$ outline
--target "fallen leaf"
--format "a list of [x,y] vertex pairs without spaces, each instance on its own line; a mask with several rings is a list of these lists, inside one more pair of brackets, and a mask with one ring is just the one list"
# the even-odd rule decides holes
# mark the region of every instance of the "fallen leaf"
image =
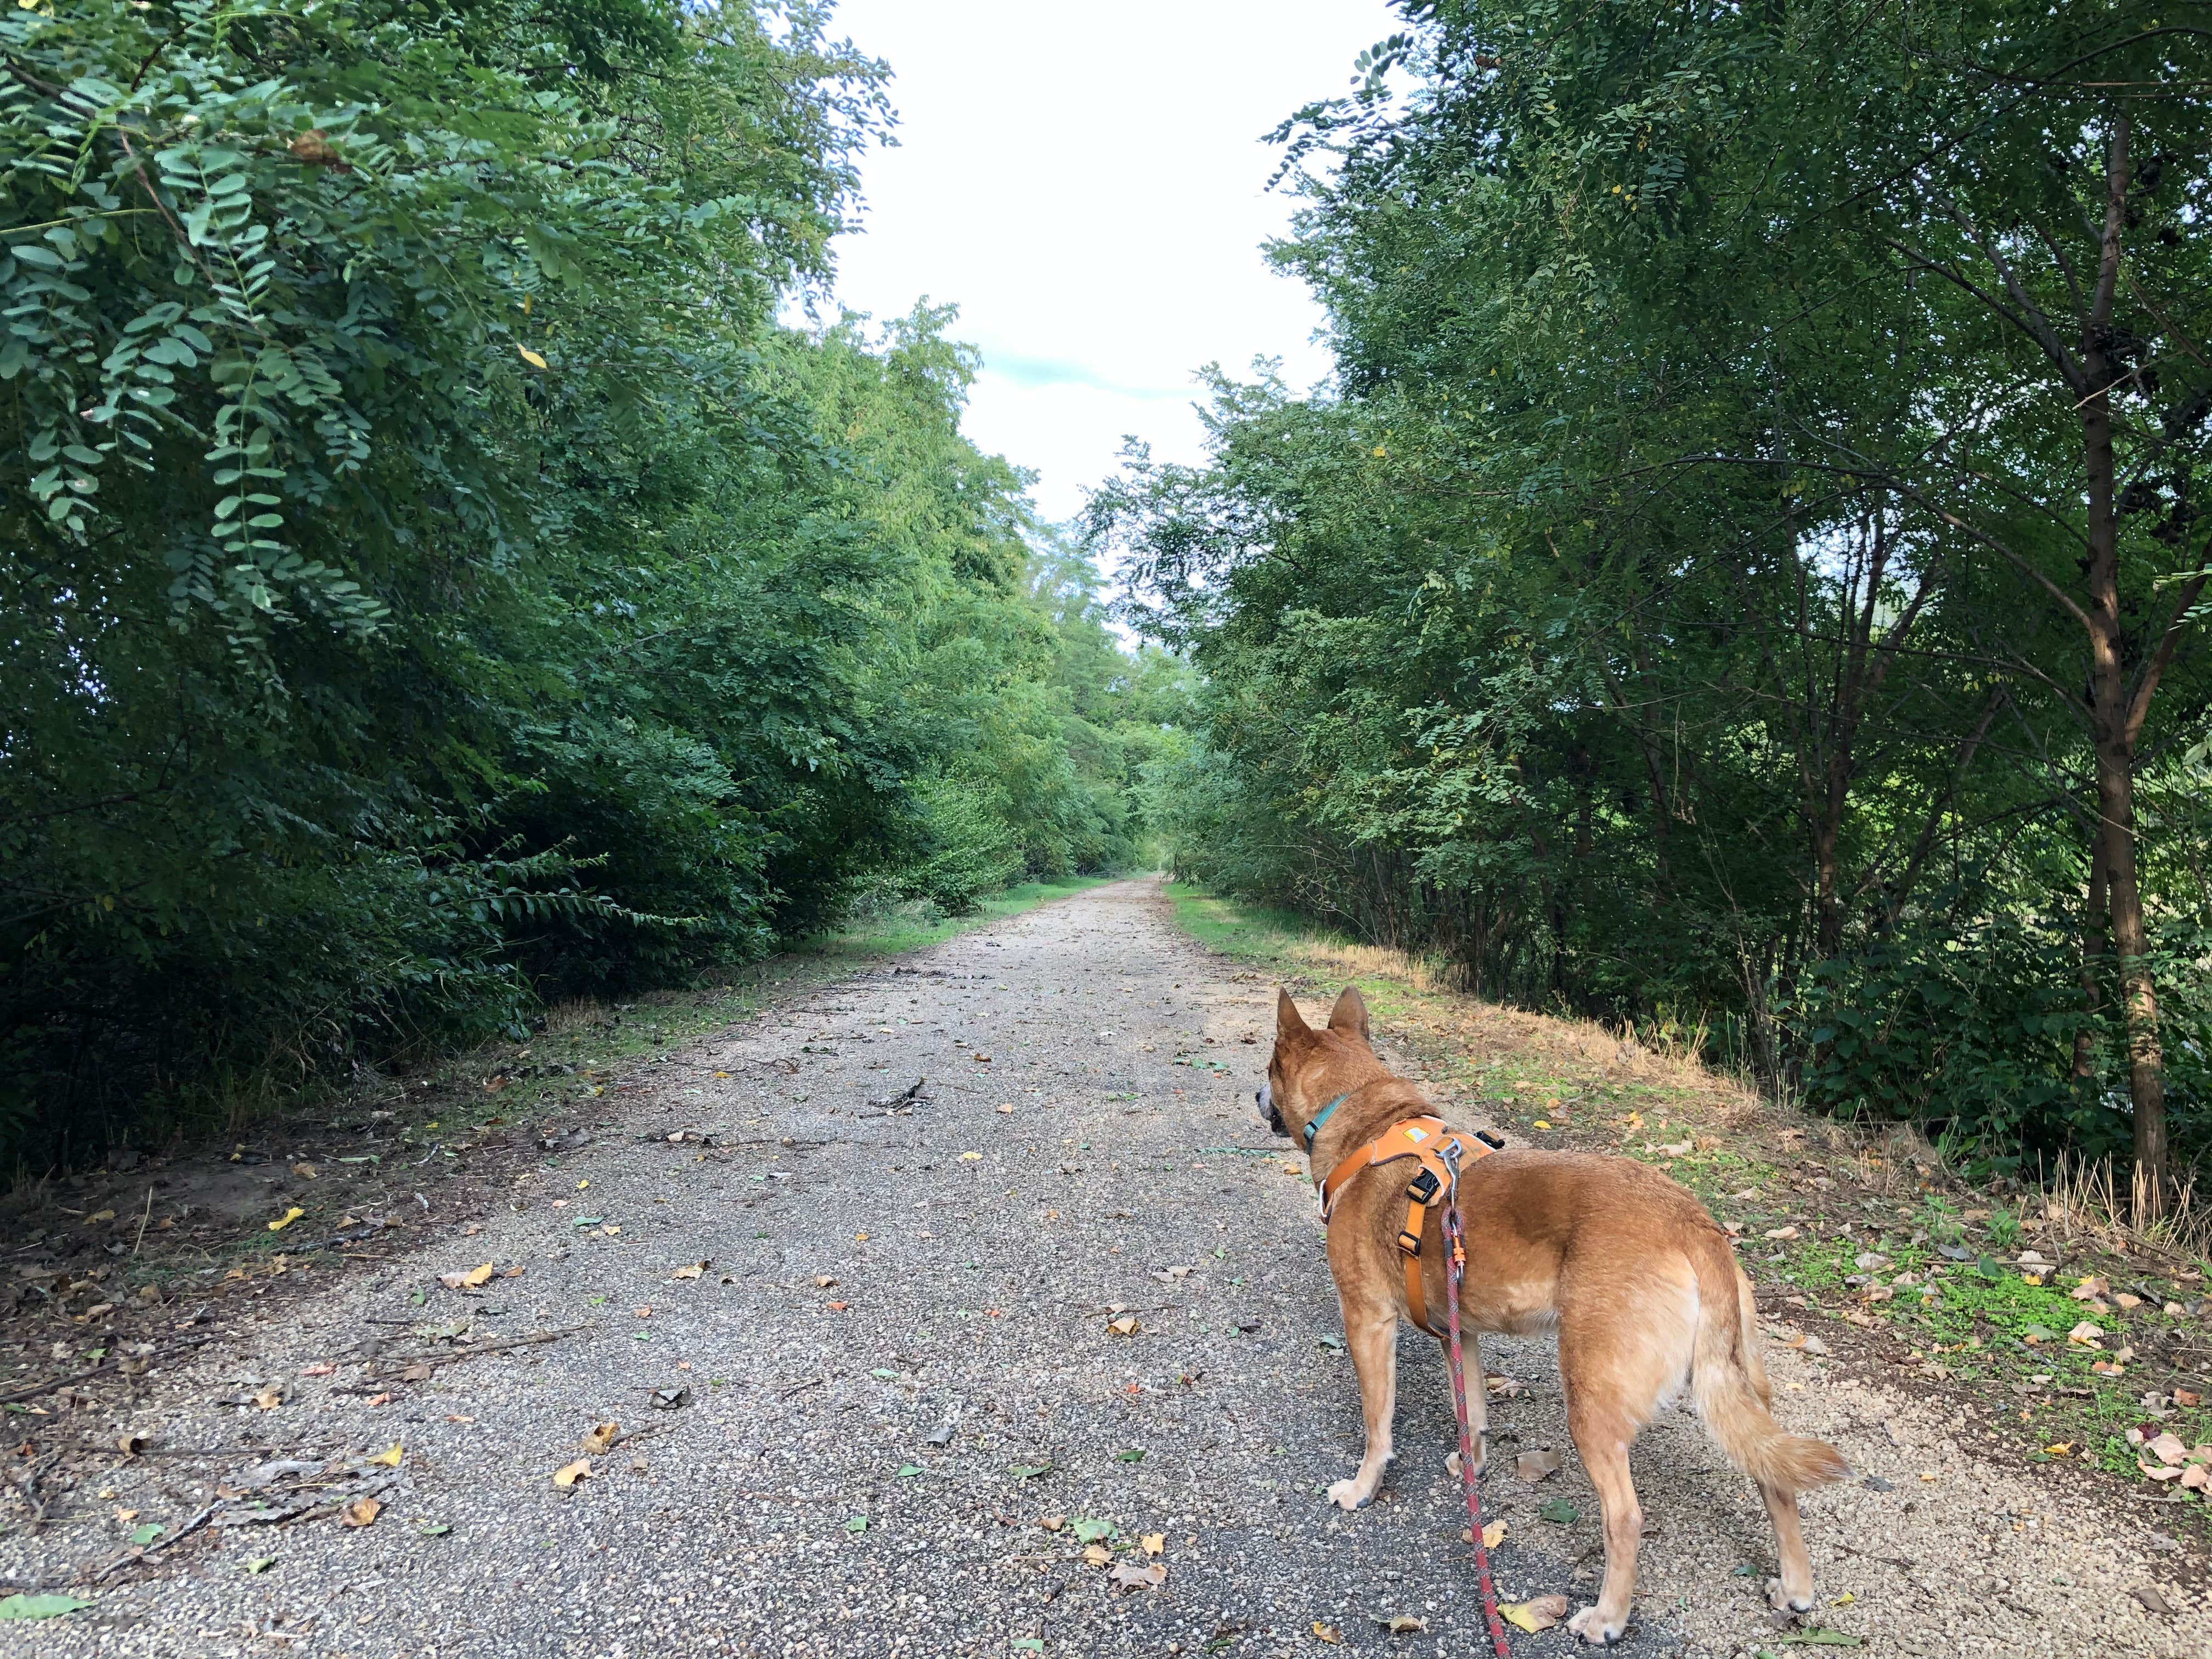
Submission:
[[1565,1498],[1554,1498],[1542,1507],[1539,1512],[1540,1518],[1556,1524],[1572,1524],[1578,1517],[1578,1510]]
[[1139,1540],[1140,1547],[1146,1556],[1156,1558],[1163,1555],[1164,1547],[1164,1534],[1143,1534]]
[[1109,1334],[1122,1337],[1132,1336],[1139,1332],[1140,1327],[1134,1315],[1125,1315],[1110,1322],[1106,1328]]
[[839,1281],[835,1276],[825,1274],[818,1274],[814,1277],[813,1283],[817,1288],[830,1288],[836,1286]]
[[2110,1294],[2110,1285],[2106,1279],[2100,1277],[2082,1277],[2069,1294],[2072,1299],[2087,1301]]
[[348,1504],[340,1512],[339,1517],[343,1523],[351,1528],[365,1528],[374,1523],[383,1507],[381,1502],[375,1498],[363,1497]]
[[1509,1529],[1508,1522],[1502,1518],[1486,1524],[1483,1528],[1482,1540],[1485,1549],[1496,1549],[1508,1534]]
[[827,1304],[828,1310],[842,1313],[849,1310],[849,1303],[841,1300],[835,1300]]
[[1383,1630],[1391,1634],[1403,1634],[1424,1632],[1428,1628],[1425,1620],[1416,1615],[1401,1613],[1386,1616],[1377,1615],[1377,1622]]
[[276,1558],[272,1556],[250,1559],[243,1564],[244,1569],[247,1573],[256,1575],[264,1572],[275,1563]]
[[1063,1516],[1052,1516],[1040,1518],[1037,1524],[1045,1530],[1056,1533],[1063,1529],[1066,1523],[1066,1518]]
[[1114,1559],[1113,1552],[1109,1547],[1100,1543],[1091,1543],[1083,1550],[1083,1559],[1090,1565],[1096,1566],[1105,1566]]
[[453,1529],[450,1523],[432,1523],[421,1526],[417,1528],[418,1535],[425,1537],[440,1537],[450,1534]]
[[1555,1626],[1564,1620],[1568,1611],[1568,1600],[1564,1595],[1553,1594],[1536,1597],[1521,1602],[1500,1605],[1498,1611],[1506,1620],[1527,1632],[1536,1633]]
[[1314,1620],[1311,1626],[1313,1634],[1325,1644],[1340,1644],[1344,1639],[1340,1629],[1319,1620]]
[[2201,1395],[2196,1392],[2177,1387],[2173,1391],[2173,1398],[2176,1403],[2181,1407],[2194,1408],[2201,1403]]
[[2150,1453],[2159,1457],[2162,1462],[2179,1465],[2188,1456],[2188,1448],[2173,1431],[2168,1431],[2161,1433],[2148,1443],[2147,1449]]
[[325,1362],[312,1364],[301,1370],[300,1375],[304,1377],[317,1377],[334,1375],[337,1368],[333,1364]]
[[1798,1229],[1794,1225],[1786,1225],[1781,1227],[1767,1230],[1763,1236],[1768,1240],[1783,1241],[1793,1240],[1798,1237]]
[[152,1544],[167,1530],[166,1527],[159,1523],[146,1523],[134,1528],[130,1535],[130,1540],[132,1544],[142,1547]]
[[2084,1346],[2095,1346],[2106,1334],[2101,1328],[2088,1321],[2080,1322],[2068,1333],[2068,1341]]
[[40,1620],[57,1617],[94,1606],[92,1601],[65,1595],[33,1595],[16,1593],[0,1600],[0,1620]]
[[306,1214],[305,1209],[293,1206],[283,1216],[267,1224],[267,1230],[273,1232],[282,1231]]
[[393,1396],[389,1391],[380,1393],[369,1398],[366,1403],[372,1407],[380,1407],[390,1403]]
[[1087,1543],[1096,1542],[1110,1537],[1115,1530],[1112,1522],[1099,1519],[1079,1518],[1075,1523],[1075,1534],[1079,1540]]
[[2212,1473],[2203,1463],[2191,1462],[2184,1470],[2179,1482],[2180,1489],[2199,1491],[2212,1487]]
[[676,1268],[672,1276],[674,1280],[700,1278],[708,1264],[706,1261],[684,1266]]
[[1164,1564],[1154,1562],[1144,1565],[1125,1563],[1115,1565],[1109,1575],[1110,1582],[1121,1591],[1158,1587],[1165,1582],[1168,1570]]
[[1486,1376],[1486,1389],[1492,1396],[1508,1398],[1516,1397],[1527,1392],[1526,1385],[1517,1379],[1501,1374]]
[[517,349],[520,356],[532,367],[540,369],[545,369],[549,367],[547,360],[538,353],[518,343]]
[[404,1443],[397,1442],[386,1451],[368,1460],[371,1464],[398,1468],[403,1460]]
[[580,1459],[555,1472],[552,1480],[556,1487],[566,1489],[573,1487],[577,1481],[592,1477],[593,1471],[588,1459]]
[[268,1410],[276,1409],[283,1403],[283,1395],[278,1388],[274,1386],[265,1386],[252,1396],[253,1404],[262,1409]]
[[866,1516],[855,1516],[847,1519],[844,1524],[844,1528],[848,1534],[862,1534],[867,1529],[869,1523]]
[[1548,1449],[1522,1453],[1516,1461],[1516,1477],[1525,1482],[1537,1482],[1555,1473],[1562,1467],[1563,1461],[1559,1455]]
[[149,1437],[143,1433],[127,1433],[118,1437],[116,1444],[126,1457],[134,1456],[149,1444]]
[[592,1455],[604,1455],[620,1437],[619,1425],[614,1422],[605,1422],[597,1425],[585,1436],[580,1443],[581,1449]]

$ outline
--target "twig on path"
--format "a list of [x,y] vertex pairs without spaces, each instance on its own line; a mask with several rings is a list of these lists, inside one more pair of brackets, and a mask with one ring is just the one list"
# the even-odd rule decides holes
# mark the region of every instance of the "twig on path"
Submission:
[[1917,1563],[1909,1559],[1887,1556],[1861,1550],[1836,1540],[1833,1547],[1848,1553],[1865,1559],[1879,1561],[1908,1571],[1913,1569]]
[[560,1329],[478,1345],[459,1350],[430,1350],[416,1353],[378,1357],[376,1363],[395,1364],[457,1363],[474,1357],[550,1342],[576,1333],[592,1328],[589,1324],[580,1324]]
[[800,1392],[824,1384],[830,1380],[826,1375],[805,1381],[780,1390],[778,1397],[787,1399]]
[[155,1190],[150,1184],[148,1189],[145,1207],[131,1255],[132,1259],[136,1259],[143,1244],[143,1236],[150,1218],[150,1206]]
[[[114,1370],[129,1356],[118,1355],[86,1370],[0,1395],[0,1405],[16,1403],[41,1396],[62,1388],[90,1379]],[[216,1339],[211,1335],[172,1345],[144,1358],[149,1368],[155,1360],[212,1342]]]
[[167,1549],[204,1525],[216,1512],[222,1500],[210,1504],[174,1534],[142,1548],[135,1547],[113,1560],[94,1578],[94,1583],[102,1582],[123,1566],[135,1561],[149,1561],[158,1552]]

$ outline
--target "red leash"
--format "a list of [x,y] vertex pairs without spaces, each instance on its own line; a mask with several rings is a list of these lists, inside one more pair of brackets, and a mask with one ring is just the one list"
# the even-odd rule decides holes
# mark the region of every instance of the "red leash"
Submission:
[[1477,1464],[1471,1437],[1460,1331],[1460,1287],[1465,1263],[1463,1232],[1456,1205],[1457,1147],[1455,1143],[1444,1154],[1451,1178],[1444,1198],[1443,1224],[1446,1253],[1448,1324],[1447,1356],[1458,1430],[1462,1474],[1484,1613],[1497,1659],[1510,1659],[1486,1547],[1476,1482]]

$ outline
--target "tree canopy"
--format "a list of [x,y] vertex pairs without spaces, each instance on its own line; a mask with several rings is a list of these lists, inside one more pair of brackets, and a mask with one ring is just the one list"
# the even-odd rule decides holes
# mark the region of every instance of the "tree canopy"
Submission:
[[1994,1169],[2059,1148],[2132,1158],[2154,1211],[2184,1152],[2212,1141],[2206,817],[2208,526],[2197,471],[2212,441],[2211,30],[2148,3],[2033,8],[2002,0],[1729,6],[1406,0],[1406,30],[1370,52],[1353,95],[1304,110],[1278,134],[1302,213],[1276,254],[1328,307],[1338,377],[1326,394],[1299,398],[1268,377],[1218,383],[1209,465],[1132,465],[1093,504],[1091,534],[1131,554],[1149,626],[1202,670],[1205,742],[1177,770],[1176,858],[1189,872],[1340,916],[1379,939],[1448,952],[1483,989],[1705,1037],[1712,1053],[1833,1111],[1917,1121]]
[[823,295],[864,149],[886,134],[885,68],[826,33],[825,7],[652,1],[59,0],[0,13],[0,1148],[36,1168],[189,1109],[221,1109],[423,1042],[515,1029],[547,999],[674,981],[830,924],[857,902],[917,899],[956,912],[1011,878],[1116,867],[1136,855],[1140,773],[1168,737],[1182,681],[1120,650],[1086,568],[1034,520],[1024,476],[960,433],[974,355],[953,342],[950,309],[786,327],[778,307]]

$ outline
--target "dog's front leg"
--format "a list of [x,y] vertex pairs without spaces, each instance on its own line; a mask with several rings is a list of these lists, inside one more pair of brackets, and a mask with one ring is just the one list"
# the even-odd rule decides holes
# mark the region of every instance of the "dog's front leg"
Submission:
[[1396,1311],[1394,1307],[1368,1308],[1343,1304],[1346,1340],[1361,1391],[1365,1436],[1364,1455],[1354,1476],[1334,1483],[1328,1491],[1328,1499],[1346,1511],[1362,1508],[1371,1500],[1392,1454],[1392,1431],[1396,1382]]
[[[1487,1460],[1486,1423],[1486,1375],[1480,1351],[1478,1334],[1462,1328],[1462,1372],[1466,1385],[1466,1404],[1470,1439],[1476,1459],[1475,1474],[1478,1478],[1485,1473]],[[1447,1455],[1446,1468],[1453,1478],[1460,1478],[1462,1459],[1455,1449]],[[1447,1351],[1447,1380],[1449,1372]]]

